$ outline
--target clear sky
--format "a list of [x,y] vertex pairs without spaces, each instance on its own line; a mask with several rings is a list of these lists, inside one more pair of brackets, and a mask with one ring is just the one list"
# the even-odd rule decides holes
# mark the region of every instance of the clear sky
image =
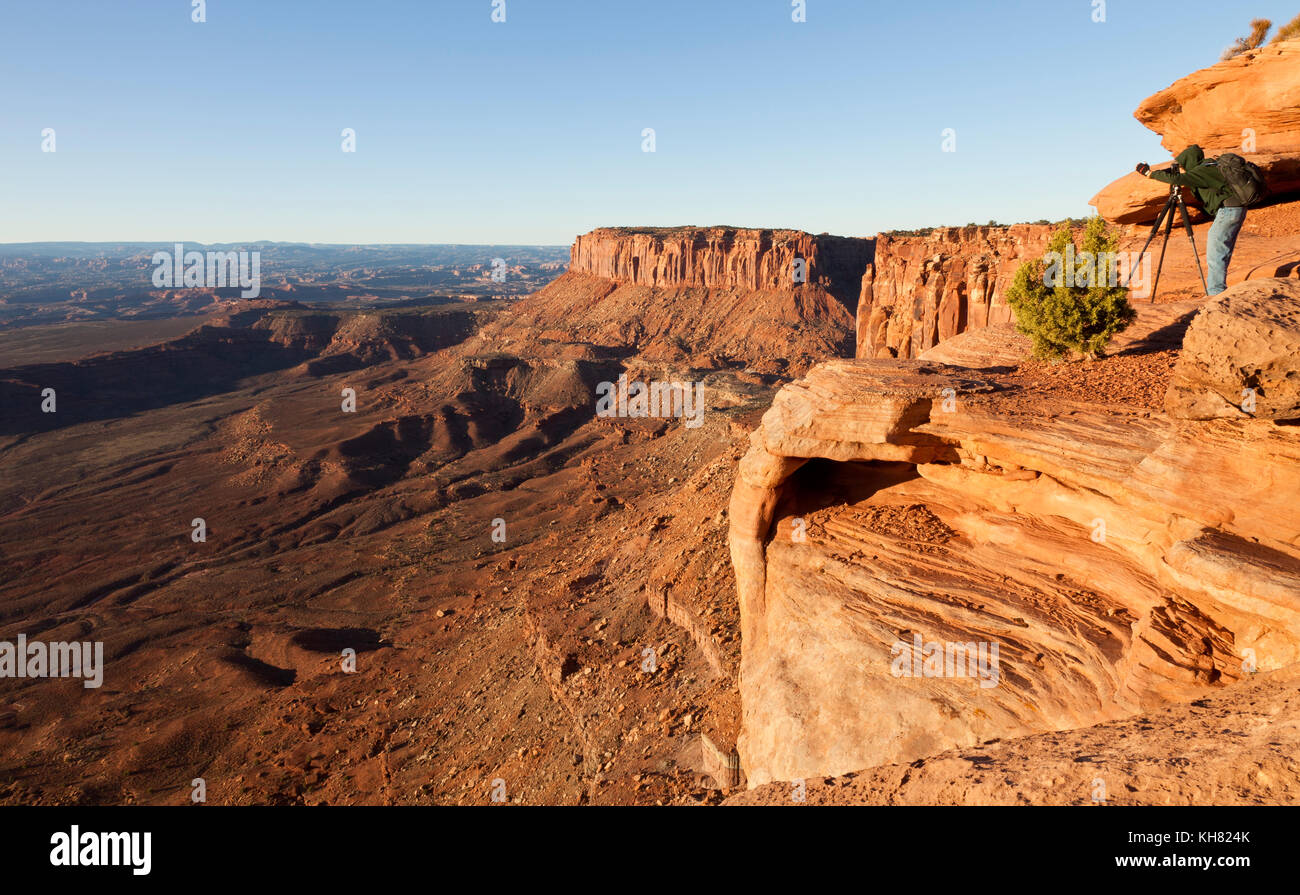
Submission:
[[[1096,190],[1140,161],[1166,158],[1155,137],[1131,117],[1141,99],[1208,64],[1259,14],[1283,23],[1300,11],[1300,3],[1271,0],[1109,0],[1104,23],[1093,23],[1093,0],[807,0],[807,22],[793,23],[791,0],[505,0],[506,22],[491,22],[494,0],[208,0],[205,23],[191,22],[191,0],[5,0],[0,16],[0,241],[252,241],[564,244],[597,225],[725,224],[869,236],[882,229],[1084,216]],[[343,128],[356,132],[356,153],[341,151]],[[44,128],[55,130],[56,153],[41,152]],[[642,152],[644,127],[656,130],[656,152]],[[945,128],[956,130],[956,153],[941,151]]]

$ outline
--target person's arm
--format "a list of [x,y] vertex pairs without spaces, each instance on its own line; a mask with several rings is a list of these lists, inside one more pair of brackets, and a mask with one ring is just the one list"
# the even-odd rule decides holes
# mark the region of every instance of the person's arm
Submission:
[[1138,166],[1137,170],[1149,178],[1168,184],[1175,184],[1181,186],[1190,186],[1194,187],[1201,184],[1195,182],[1185,173],[1175,173],[1171,170],[1154,170],[1144,163]]

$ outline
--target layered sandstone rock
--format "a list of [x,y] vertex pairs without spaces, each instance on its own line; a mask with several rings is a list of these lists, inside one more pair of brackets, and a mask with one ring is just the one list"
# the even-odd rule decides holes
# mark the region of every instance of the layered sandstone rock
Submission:
[[724,805],[1095,805],[1099,799],[1110,805],[1265,805],[1296,804],[1300,765],[1300,701],[1294,698],[1300,683],[1300,664],[1261,674],[1188,703],[1174,703],[1152,712],[1094,726],[954,749],[919,761],[882,766],[835,778],[806,780],[801,803],[791,799],[791,784],[782,782],[734,792]]
[[[730,542],[741,610],[743,731],[738,746],[749,784],[848,772],[999,738],[1099,724],[1300,660],[1300,430],[1262,420],[1183,421],[1139,411],[1017,394],[992,375],[920,361],[828,361],[782,391],[751,440],[732,494]],[[943,662],[944,652],[963,644],[986,660],[977,667]],[[939,665],[925,664],[937,645]]]
[[1271,279],[1237,284],[1200,310],[1190,324],[1167,397],[1166,410],[1172,416],[1187,419],[1239,418],[1300,419],[1300,281]]
[[863,278],[856,320],[856,356],[860,358],[889,357],[910,358],[961,332],[1012,321],[1014,316],[1004,296],[1020,263],[1043,254],[1055,228],[1049,225],[1027,225],[940,228],[925,236],[881,236],[877,238],[875,259]]
[[[1300,190],[1300,42],[1284,42],[1241,55],[1189,75],[1145,100],[1134,113],[1139,122],[1162,136],[1162,146],[1174,155],[1190,144],[1200,145],[1210,157],[1231,150],[1262,166],[1274,194]],[[1168,194],[1167,186],[1132,173],[1113,182],[1090,200],[1102,216],[1115,223],[1152,222]]]

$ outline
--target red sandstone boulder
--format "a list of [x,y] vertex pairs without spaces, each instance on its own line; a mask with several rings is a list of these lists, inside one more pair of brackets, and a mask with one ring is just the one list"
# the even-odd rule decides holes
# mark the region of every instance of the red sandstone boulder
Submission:
[[1300,282],[1289,279],[1268,279],[1237,284],[1206,305],[1191,322],[1166,397],[1166,411],[1172,416],[1187,419],[1239,418],[1300,419]]

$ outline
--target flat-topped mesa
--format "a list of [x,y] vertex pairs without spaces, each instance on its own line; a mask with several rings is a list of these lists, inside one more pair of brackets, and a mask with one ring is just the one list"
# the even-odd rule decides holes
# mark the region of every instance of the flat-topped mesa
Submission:
[[824,288],[852,310],[855,306],[863,273],[873,256],[874,240],[811,234],[794,230],[749,229],[718,226],[712,227],[641,228],[599,228],[577,238],[572,246],[570,270],[594,275],[623,284],[664,288],[684,287],[745,289],[754,291],[789,290],[796,286],[796,260],[804,261],[803,282]]
[[1008,226],[940,227],[923,236],[894,236],[883,234],[877,238],[873,263],[865,271],[856,313],[856,356],[860,358],[912,358],[958,333],[1013,321],[1014,316],[1004,297],[1019,265],[1033,257],[1041,257],[1057,225],[1019,224]]
[[500,345],[579,343],[654,360],[709,369],[739,364],[758,373],[798,377],[816,362],[853,353],[854,315],[864,271],[873,256],[874,240],[809,234],[798,231],[711,227],[645,228],[601,228],[575,238],[569,271],[520,302],[496,325],[484,329],[483,337]]

